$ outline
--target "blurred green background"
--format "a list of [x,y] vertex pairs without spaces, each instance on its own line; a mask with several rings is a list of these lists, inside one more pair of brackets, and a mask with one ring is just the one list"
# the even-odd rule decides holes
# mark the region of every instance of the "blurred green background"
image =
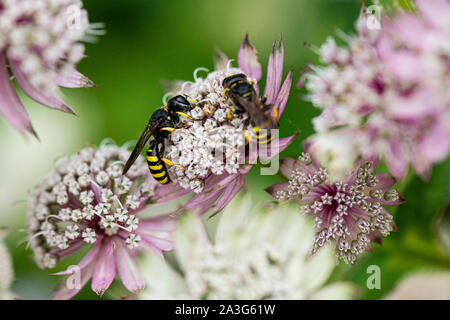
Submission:
[[[318,63],[318,57],[303,45],[305,41],[319,45],[337,28],[351,33],[362,2],[355,0],[230,0],[226,1],[204,0],[171,0],[163,1],[141,0],[84,0],[91,22],[105,22],[107,34],[95,44],[87,44],[86,57],[79,65],[79,70],[95,82],[99,88],[63,90],[68,102],[78,113],[78,117],[52,111],[24,98],[35,127],[41,138],[40,143],[32,139],[25,140],[4,123],[0,121],[0,147],[2,151],[0,171],[1,190],[0,197],[0,225],[10,228],[7,243],[13,255],[17,279],[12,290],[25,299],[48,298],[58,279],[37,268],[26,248],[24,227],[27,191],[51,169],[55,159],[64,154],[70,154],[88,144],[98,144],[107,136],[120,144],[138,137],[152,112],[162,104],[164,80],[192,80],[194,68],[200,67],[213,68],[212,59],[215,47],[219,47],[231,58],[235,58],[240,44],[246,32],[258,50],[264,73],[273,41],[282,35],[285,46],[285,75],[290,67],[295,67],[297,79],[306,62]],[[398,186],[409,201],[393,212],[400,231],[385,239],[383,247],[376,246],[373,253],[364,254],[355,266],[338,265],[330,280],[349,280],[361,287],[360,298],[369,299],[382,297],[394,287],[401,278],[410,272],[423,269],[450,270],[448,233],[449,229],[448,215],[443,218],[449,199],[450,161],[434,167],[430,182],[425,182],[411,175]],[[311,119],[320,113],[308,102],[300,99],[301,92],[293,88],[285,113],[281,120],[281,136],[291,135],[295,130],[301,130],[300,137],[281,155],[295,157],[302,151],[302,140],[313,132]],[[259,176],[259,170],[254,167],[248,179],[248,187],[257,202],[270,200],[262,190],[266,187],[282,179],[277,176]],[[381,267],[381,290],[370,290],[366,288],[367,267],[373,263]],[[87,286],[76,298],[97,298]],[[212,229],[217,221],[216,217],[206,222]],[[76,262],[76,257],[65,264]]]

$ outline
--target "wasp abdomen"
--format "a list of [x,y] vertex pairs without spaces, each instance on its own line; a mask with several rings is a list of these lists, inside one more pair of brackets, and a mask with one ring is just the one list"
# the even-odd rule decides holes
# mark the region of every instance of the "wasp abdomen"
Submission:
[[[255,125],[252,129],[254,136],[255,137],[258,144],[269,144],[273,137],[271,134],[271,130],[269,129],[263,129]],[[248,141],[252,141],[252,137],[246,130],[245,134],[246,138]]]
[[156,146],[152,144],[147,151],[147,155],[146,157],[149,168],[152,175],[154,179],[158,182],[162,184],[167,184],[171,182],[170,178],[169,178],[165,164],[161,159],[157,150]]

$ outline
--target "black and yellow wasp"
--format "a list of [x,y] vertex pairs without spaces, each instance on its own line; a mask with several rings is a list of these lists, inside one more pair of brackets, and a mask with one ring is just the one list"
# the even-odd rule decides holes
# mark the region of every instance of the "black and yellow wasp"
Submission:
[[[266,97],[260,98],[257,94],[252,81],[248,81],[247,76],[241,73],[239,74],[235,74],[225,78],[222,84],[224,88],[224,97],[231,100],[235,106],[233,112],[238,113],[247,112],[252,123],[257,142],[260,144],[267,144],[272,140],[271,129],[277,128],[278,124],[276,120],[277,114],[276,105],[274,108],[274,114],[273,118],[267,111],[273,106],[266,103]],[[246,140],[251,141],[251,137],[247,130],[245,132]],[[228,117],[230,120],[232,116],[229,111]]]
[[179,166],[174,164],[168,159],[163,157],[164,151],[164,141],[175,128],[180,119],[180,116],[191,119],[191,117],[185,113],[192,109],[191,102],[194,100],[188,100],[186,96],[182,95],[178,95],[171,98],[166,105],[156,110],[149,119],[147,126],[138,141],[123,169],[122,175],[125,175],[149,140],[153,136],[154,138],[149,145],[146,156],[147,161],[151,174],[156,181],[162,184],[167,184],[171,182],[170,178],[167,171],[166,165],[173,166]]

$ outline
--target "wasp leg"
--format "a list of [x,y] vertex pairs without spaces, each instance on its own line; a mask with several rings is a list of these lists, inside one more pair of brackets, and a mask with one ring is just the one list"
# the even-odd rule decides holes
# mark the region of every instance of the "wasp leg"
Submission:
[[172,132],[176,129],[172,127],[164,127],[159,130],[161,131],[165,131]]
[[248,142],[252,142],[253,139],[252,138],[248,131],[249,130],[244,130],[244,134],[246,139]]
[[228,88],[225,88],[224,92],[223,93],[223,97],[227,100],[228,100],[228,96],[227,93],[232,89]]
[[184,167],[184,166],[176,164],[175,164],[170,160],[166,158],[161,158],[161,162],[162,161],[166,164],[170,166],[179,167],[185,168]]
[[[160,157],[161,161],[165,164],[170,165],[168,166],[180,167],[184,168],[184,166],[176,164],[175,164],[170,160],[166,158],[162,157]],[[159,151],[160,155],[163,155],[164,153],[165,148],[164,143],[161,143],[161,146]]]
[[278,110],[277,106],[274,106],[273,109],[273,118],[276,120],[278,120]]
[[227,112],[227,117],[229,126],[231,124],[232,116],[232,114],[236,112],[236,109],[233,107],[231,107]]
[[268,98],[266,94],[261,98],[261,103],[264,104],[266,103],[267,99]]
[[177,112],[175,113],[187,119],[192,120],[193,120],[193,118],[185,113],[181,112]]

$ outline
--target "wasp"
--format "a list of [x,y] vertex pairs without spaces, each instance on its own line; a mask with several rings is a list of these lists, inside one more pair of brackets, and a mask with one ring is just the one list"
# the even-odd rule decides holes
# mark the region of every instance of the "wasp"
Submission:
[[141,135],[137,143],[125,165],[122,174],[126,174],[129,169],[141,152],[151,137],[155,138],[150,143],[146,154],[146,158],[151,174],[156,181],[162,184],[167,184],[172,182],[168,174],[166,165],[173,166],[178,166],[168,159],[163,157],[164,151],[164,142],[171,132],[173,132],[181,117],[192,119],[186,112],[192,109],[191,103],[196,99],[189,100],[183,95],[178,95],[171,98],[166,105],[158,109],[152,114],[144,131]]
[[[236,107],[230,111],[239,113],[247,112],[253,125],[253,130],[255,134],[257,142],[260,144],[267,144],[272,140],[272,136],[270,134],[270,130],[279,127],[276,119],[275,121],[277,112],[276,107],[274,107],[274,118],[266,112],[273,106],[266,103],[267,97],[260,98],[256,92],[253,81],[249,81],[244,73],[232,75],[224,79],[222,84],[224,88],[223,94],[226,99],[230,99]],[[245,134],[247,140],[251,142],[251,137],[246,129]],[[228,119],[230,120],[232,116],[230,112],[228,114]]]

